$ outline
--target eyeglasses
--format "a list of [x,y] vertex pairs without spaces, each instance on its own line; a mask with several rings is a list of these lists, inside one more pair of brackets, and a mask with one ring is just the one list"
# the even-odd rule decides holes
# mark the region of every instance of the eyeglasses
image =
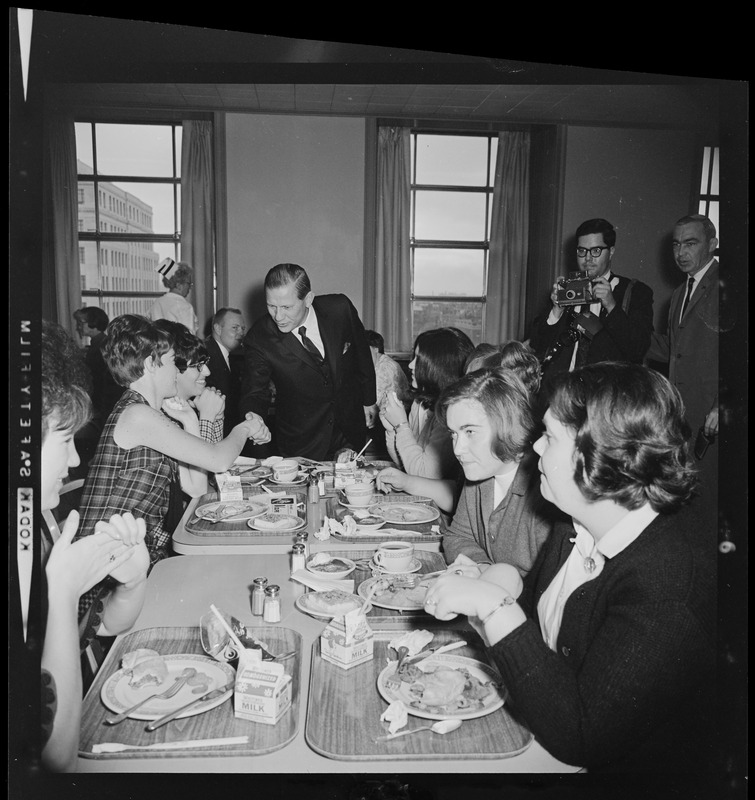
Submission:
[[209,363],[210,358],[208,357],[195,362],[187,363],[186,368],[195,368],[199,371]]
[[576,247],[576,253],[577,257],[582,258],[586,257],[588,251],[592,257],[596,258],[600,257],[603,251],[611,248],[610,247],[604,246],[597,246],[592,248]]

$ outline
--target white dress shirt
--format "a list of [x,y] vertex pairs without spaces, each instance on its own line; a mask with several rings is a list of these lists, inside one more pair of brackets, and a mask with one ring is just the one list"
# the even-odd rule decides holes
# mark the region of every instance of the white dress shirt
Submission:
[[[658,514],[648,503],[638,509],[631,510],[596,542],[590,533],[579,523],[573,520],[576,536],[571,540],[575,545],[565,562],[541,597],[537,608],[543,640],[555,652],[565,604],[573,592],[580,586],[598,577],[604,568],[606,559],[613,558],[635,540]],[[591,570],[587,569],[587,559],[592,559],[595,567]]]
[[294,336],[303,344],[302,338],[299,333],[299,328],[303,325],[306,329],[306,335],[308,339],[312,341],[319,351],[322,357],[326,356],[323,342],[320,333],[316,315],[314,308],[310,305],[307,316],[303,322],[293,330]]

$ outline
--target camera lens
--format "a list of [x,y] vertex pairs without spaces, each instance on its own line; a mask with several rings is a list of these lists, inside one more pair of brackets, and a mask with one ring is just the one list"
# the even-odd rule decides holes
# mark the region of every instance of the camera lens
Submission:
[[576,296],[576,292],[571,289],[567,289],[565,295],[566,293],[566,298],[570,300],[574,299]]

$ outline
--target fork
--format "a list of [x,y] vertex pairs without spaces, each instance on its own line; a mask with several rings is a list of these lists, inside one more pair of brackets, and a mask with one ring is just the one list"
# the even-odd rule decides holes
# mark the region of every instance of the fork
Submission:
[[117,716],[105,719],[105,724],[112,726],[118,724],[128,718],[130,714],[152,699],[169,699],[176,695],[189,678],[193,677],[197,673],[194,668],[188,667],[183,670],[181,675],[177,677],[173,685],[164,692],[148,696]]

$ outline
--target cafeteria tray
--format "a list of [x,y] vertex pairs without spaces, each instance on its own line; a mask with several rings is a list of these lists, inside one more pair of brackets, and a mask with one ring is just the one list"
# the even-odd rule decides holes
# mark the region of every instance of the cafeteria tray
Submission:
[[[198,517],[193,512],[185,524],[185,531],[199,537],[214,537],[226,535],[233,536],[243,536],[252,539],[256,537],[280,537],[282,541],[291,541],[292,532],[270,530],[260,531],[250,528],[245,519],[214,523]],[[292,487],[290,491],[286,491],[287,495],[298,495],[300,502],[304,503],[304,508],[298,510],[298,516],[306,521],[306,499],[304,493]],[[198,498],[195,509],[206,503],[219,501],[219,494],[215,492],[209,492]],[[243,496],[245,500],[264,494],[263,490],[258,487],[245,487],[243,489]]]
[[[345,670],[321,658],[319,640],[313,644],[305,735],[308,745],[319,754],[335,760],[392,761],[410,760],[497,759],[516,756],[528,748],[533,740],[532,734],[513,717],[506,705],[485,716],[464,721],[459,729],[444,736],[427,732],[376,743],[376,737],[388,734],[388,725],[379,719],[388,706],[377,689],[377,677],[394,654],[387,644],[398,635],[396,630],[374,630],[374,658],[370,661]],[[463,631],[436,631],[433,646],[463,638],[469,643],[453,653],[488,663],[485,646],[472,629]],[[406,729],[420,727],[431,722],[410,715]]]
[[[152,758],[254,756],[272,752],[287,746],[297,736],[301,693],[302,639],[298,632],[282,626],[254,627],[254,636],[267,644],[269,650],[275,654],[295,650],[296,656],[284,662],[286,671],[293,678],[291,706],[274,726],[237,718],[233,714],[234,696],[219,706],[199,715],[175,720],[150,733],[146,732],[144,720],[128,719],[113,727],[104,724],[104,720],[114,714],[102,702],[100,692],[105,681],[119,669],[124,654],[140,648],[154,649],[161,654],[189,654],[206,655],[200,644],[199,627],[159,627],[140,630],[119,638],[105,660],[83,702],[79,751],[81,757],[100,760],[117,758],[126,760]],[[229,745],[199,749],[194,748],[163,750],[129,750],[116,753],[92,754],[92,745],[105,741],[136,745],[243,736],[248,735],[249,741],[245,744]]]
[[[348,536],[337,533],[331,534],[333,538],[343,541],[371,544],[378,544],[389,538],[395,538],[412,542],[440,542],[442,538],[441,529],[441,517],[433,522],[414,524],[406,530],[401,530],[400,534],[392,534],[388,536],[384,533],[380,534],[383,528]],[[340,521],[345,515],[353,514],[352,510],[347,508],[340,503],[337,497],[326,497],[326,507],[325,514],[329,517]],[[392,494],[383,498],[380,502],[407,502],[410,495]],[[382,527],[394,529],[403,527],[387,523]]]

